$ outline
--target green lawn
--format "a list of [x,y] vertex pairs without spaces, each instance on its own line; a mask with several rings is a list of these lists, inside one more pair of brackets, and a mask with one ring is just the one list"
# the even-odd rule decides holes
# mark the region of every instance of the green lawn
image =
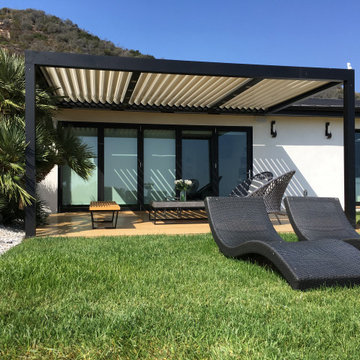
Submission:
[[[275,271],[246,261],[229,259],[220,254],[210,234],[193,236],[151,236],[100,238],[42,238],[27,240],[0,257],[0,359],[258,359],[358,359],[360,351],[360,287],[319,289],[306,292],[294,291]],[[286,240],[295,241],[294,235],[288,235]]]

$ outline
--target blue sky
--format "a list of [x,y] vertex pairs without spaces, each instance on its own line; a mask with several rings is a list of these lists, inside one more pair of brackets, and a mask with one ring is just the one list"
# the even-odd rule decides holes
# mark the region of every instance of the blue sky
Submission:
[[[64,19],[69,19],[80,27],[104,39],[109,40],[120,46],[150,54],[157,58],[263,64],[346,68],[346,63],[350,62],[355,70],[360,68],[360,49],[359,45],[360,33],[360,1],[318,0],[200,0],[126,0],[86,0],[61,1],[37,0],[0,0],[1,6],[19,9],[32,8],[41,10]],[[357,91],[360,86],[357,79]]]

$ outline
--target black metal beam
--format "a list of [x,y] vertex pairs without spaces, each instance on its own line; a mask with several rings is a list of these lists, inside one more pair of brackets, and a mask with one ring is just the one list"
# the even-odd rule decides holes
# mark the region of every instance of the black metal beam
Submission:
[[352,74],[352,78],[344,82],[343,92],[344,96],[344,114],[343,131],[344,141],[343,139],[344,147],[344,184],[345,212],[349,220],[355,228],[356,220],[356,212],[355,205],[356,207],[355,196],[355,154],[355,114],[354,110],[355,102],[354,75],[354,70],[348,71]]
[[137,203],[139,210],[143,210],[144,208],[144,185],[143,187],[144,181],[144,135],[143,137],[144,132],[143,128],[141,125],[138,127],[137,134],[137,174],[138,172],[137,181]]
[[273,114],[279,111],[280,111],[296,102],[304,99],[313,95],[317,93],[325,90],[334,86],[339,85],[340,82],[330,82],[321,86],[306,92],[291,98],[273,106],[267,109],[266,114],[268,115]]
[[122,105],[123,107],[127,107],[129,103],[130,99],[135,88],[141,73],[139,72],[133,72],[127,88],[126,93],[123,100]]
[[[36,135],[35,99],[36,95],[35,91],[36,81],[36,68],[34,64],[30,62],[25,57],[25,90],[26,94],[25,101],[25,133],[27,146],[25,152],[25,188],[29,195],[31,195],[35,200],[36,192],[36,170],[35,157]],[[26,237],[32,237],[36,235],[36,202],[32,201],[31,205],[25,206],[25,233]]]
[[135,71],[144,72],[178,74],[197,75],[254,78],[283,79],[329,80],[347,80],[350,76],[346,69],[300,67],[265,65],[257,65],[226,63],[186,61],[155,59],[127,57],[105,56],[62,53],[25,51],[27,58],[39,66],[49,66],[73,68],[125,71],[133,72]]
[[105,164],[104,159],[104,128],[102,127],[98,127],[97,130],[97,139],[98,165],[98,180],[98,196],[97,200],[100,201],[104,201],[104,195],[105,197],[104,188],[104,168]]
[[182,132],[181,128],[177,127],[175,131],[176,131],[176,179],[182,179]]
[[166,106],[160,105],[158,106],[154,105],[130,104],[125,107],[121,104],[98,103],[76,102],[69,101],[69,102],[64,101],[60,103],[59,102],[58,107],[66,109],[76,109],[80,108],[87,109],[98,109],[120,111],[128,110],[131,111],[164,112],[169,113],[207,113],[218,114],[264,114],[263,110],[238,109],[214,108],[210,109],[206,107],[205,108],[199,107]]
[[251,177],[254,175],[253,172],[253,127],[249,127],[247,135],[247,175],[248,173],[250,178]]
[[[332,107],[320,106],[303,106],[293,105],[277,112],[276,115],[303,116],[320,116],[343,117],[343,106]],[[207,113],[214,114],[231,115],[235,114],[240,115],[244,115],[255,114],[253,115],[265,114],[265,111],[242,109],[225,109],[217,108],[210,112],[208,109],[198,108],[191,108],[171,107],[171,113]],[[58,106],[64,109],[74,109],[78,108],[89,109],[99,109],[115,111],[125,111],[121,104],[84,103],[78,102],[61,102]],[[164,112],[163,107],[151,106],[138,106],[133,104],[126,109],[130,111]],[[360,108],[359,107],[355,108],[355,116],[360,118]]]
[[214,128],[212,132],[212,136],[210,140],[210,179],[212,186],[212,192],[214,196],[219,196],[219,147],[218,132],[217,128]]
[[217,102],[213,104],[210,108],[210,110],[216,108],[216,109],[230,100],[249,89],[264,79],[261,78],[253,78],[255,79],[251,79],[241,86],[225,96]]

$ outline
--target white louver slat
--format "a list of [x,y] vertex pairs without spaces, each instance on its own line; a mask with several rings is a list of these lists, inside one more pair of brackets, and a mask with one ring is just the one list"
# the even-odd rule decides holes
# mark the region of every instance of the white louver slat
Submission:
[[109,71],[108,82],[106,92],[106,102],[110,103],[113,101],[114,91],[114,84],[115,72],[113,71]]
[[50,77],[52,84],[54,87],[57,95],[60,96],[65,96],[64,86],[61,81],[56,69],[57,68],[50,67],[52,68],[48,68],[48,76]]
[[68,71],[64,68],[60,68],[59,70],[61,78],[62,81],[65,87],[65,92],[69,98],[73,101],[76,101],[75,94],[74,95],[73,89]]
[[84,100],[84,98],[80,89],[80,84],[81,84],[80,80],[78,76],[78,73],[76,69],[69,69],[71,80],[74,90],[74,97],[80,101],[81,102],[85,101]]
[[99,101],[104,104],[106,103],[106,95],[105,88],[107,88],[107,80],[108,76],[106,75],[109,73],[102,70],[100,70],[99,73]]
[[88,75],[86,70],[82,69],[80,69],[81,86],[82,92],[84,96],[85,101],[89,103],[91,102],[91,98],[88,85],[89,81],[88,80]]
[[91,100],[96,103],[100,102],[99,101],[98,98],[98,92],[96,75],[96,71],[92,69],[90,71],[89,69],[90,79],[90,88]]
[[124,99],[126,92],[128,86],[131,78],[132,73],[118,72],[117,73],[117,79],[115,88],[114,93],[113,101],[117,104],[120,104]]

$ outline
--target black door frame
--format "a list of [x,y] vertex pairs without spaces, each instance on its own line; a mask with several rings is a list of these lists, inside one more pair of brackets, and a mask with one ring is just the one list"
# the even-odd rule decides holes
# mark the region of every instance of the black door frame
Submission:
[[[356,149],[356,145],[354,145],[355,154],[354,158],[355,156],[355,171],[354,169],[355,175],[355,202],[356,206],[360,206],[360,202],[358,201],[356,201],[356,161],[360,161],[360,157],[358,158],[357,159]],[[355,142],[356,140],[356,134],[360,134],[360,129],[355,129]]]
[[[213,192],[216,196],[219,192],[219,183],[218,178],[219,174],[218,163],[218,133],[222,131],[230,131],[245,132],[247,135],[247,173],[252,175],[253,157],[253,128],[249,126],[210,126],[168,125],[146,124],[112,123],[88,122],[73,122],[61,121],[58,125],[66,127],[92,127],[97,129],[98,139],[98,201],[104,200],[104,128],[116,128],[137,129],[137,145],[138,155],[137,159],[138,183],[137,187],[138,193],[138,199],[137,204],[121,206],[122,210],[143,210],[148,207],[144,204],[144,189],[143,185],[144,181],[144,130],[149,129],[154,129],[175,130],[176,171],[176,179],[182,178],[182,130],[210,130],[212,133],[210,140],[210,178],[212,185]],[[59,167],[58,176],[58,212],[83,211],[88,209],[88,205],[63,205],[62,202],[63,193],[62,189],[63,175],[62,167]]]

